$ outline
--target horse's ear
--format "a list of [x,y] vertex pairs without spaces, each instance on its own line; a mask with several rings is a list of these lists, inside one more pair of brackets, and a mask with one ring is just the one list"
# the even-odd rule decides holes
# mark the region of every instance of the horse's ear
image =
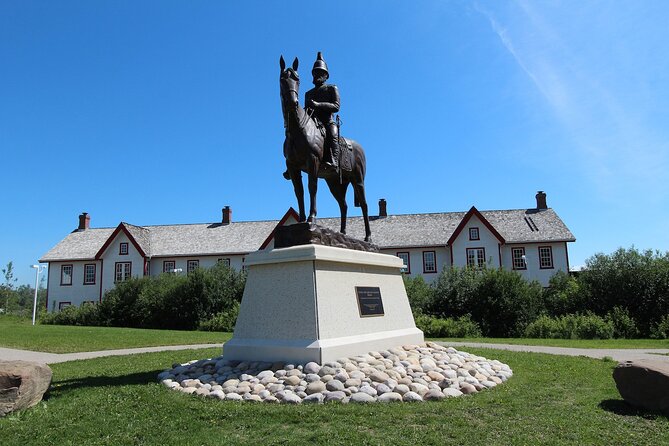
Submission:
[[296,57],[293,62],[292,66],[293,70],[297,71],[298,70],[298,66],[299,62],[297,57]]
[[280,67],[283,72],[285,69],[286,64],[285,63],[283,56],[281,54],[280,61]]

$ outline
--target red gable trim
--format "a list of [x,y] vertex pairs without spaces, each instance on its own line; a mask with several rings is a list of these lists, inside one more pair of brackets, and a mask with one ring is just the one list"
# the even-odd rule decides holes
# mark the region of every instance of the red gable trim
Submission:
[[123,223],[120,223],[114,231],[96,254],[95,259],[100,259],[105,250],[106,250],[113,241],[118,234],[122,232],[126,235],[133,245],[143,258],[147,256],[135,239],[128,230]]
[[480,212],[479,212],[473,205],[465,215],[458,226],[453,233],[447,242],[447,245],[451,245],[456,240],[460,233],[465,227],[468,222],[472,216],[476,216],[486,227],[502,244],[506,244],[505,240],[498,232]]
[[259,250],[265,249],[273,239],[275,235],[277,227],[284,226],[287,220],[292,217],[297,221],[299,221],[299,214],[291,206],[288,210],[278,223],[274,228],[270,234],[260,246]]

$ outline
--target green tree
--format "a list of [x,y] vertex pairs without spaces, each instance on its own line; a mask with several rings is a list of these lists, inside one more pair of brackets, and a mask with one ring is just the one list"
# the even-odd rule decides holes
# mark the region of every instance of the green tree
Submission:
[[583,294],[582,298],[587,309],[598,315],[604,316],[618,307],[627,311],[636,322],[637,327],[643,336],[647,336],[664,315],[669,314],[669,253],[648,250],[641,252],[633,247],[629,249],[621,248],[609,255],[597,254],[587,260],[585,269],[577,278]]
[[13,262],[9,261],[5,268],[1,270],[4,277],[4,283],[2,286],[2,293],[5,300],[5,313],[8,313],[9,309],[9,302],[12,295],[15,284],[17,280],[14,276]]

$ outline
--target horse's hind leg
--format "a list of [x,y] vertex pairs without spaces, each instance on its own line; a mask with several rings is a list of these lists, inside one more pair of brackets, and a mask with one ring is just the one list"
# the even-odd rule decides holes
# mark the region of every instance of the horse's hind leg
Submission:
[[300,169],[287,165],[288,170],[290,178],[293,184],[295,194],[298,202],[299,214],[299,222],[303,222],[306,221],[305,207],[304,202],[304,189],[302,181],[302,174]]
[[371,231],[369,223],[368,211],[368,207],[366,199],[365,192],[364,183],[362,181],[353,183],[354,190],[356,203],[360,206],[363,216],[365,228],[365,242],[371,242]]
[[349,180],[345,180],[340,184],[337,178],[330,178],[325,180],[332,194],[336,200],[340,208],[340,233],[346,234],[347,206],[346,199],[346,192],[349,184]]

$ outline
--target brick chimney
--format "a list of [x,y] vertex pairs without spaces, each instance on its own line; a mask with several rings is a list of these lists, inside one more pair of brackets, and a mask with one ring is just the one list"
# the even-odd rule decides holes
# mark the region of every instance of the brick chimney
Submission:
[[537,209],[547,209],[546,193],[543,191],[538,191],[536,195]]
[[379,217],[387,217],[387,204],[386,199],[382,198],[379,201]]
[[231,206],[225,206],[222,210],[222,223],[223,225],[227,225],[231,223],[232,219],[232,211],[230,207]]
[[79,223],[78,230],[86,230],[90,228],[90,218],[91,218],[89,214],[85,212],[83,212],[83,213],[79,215]]

